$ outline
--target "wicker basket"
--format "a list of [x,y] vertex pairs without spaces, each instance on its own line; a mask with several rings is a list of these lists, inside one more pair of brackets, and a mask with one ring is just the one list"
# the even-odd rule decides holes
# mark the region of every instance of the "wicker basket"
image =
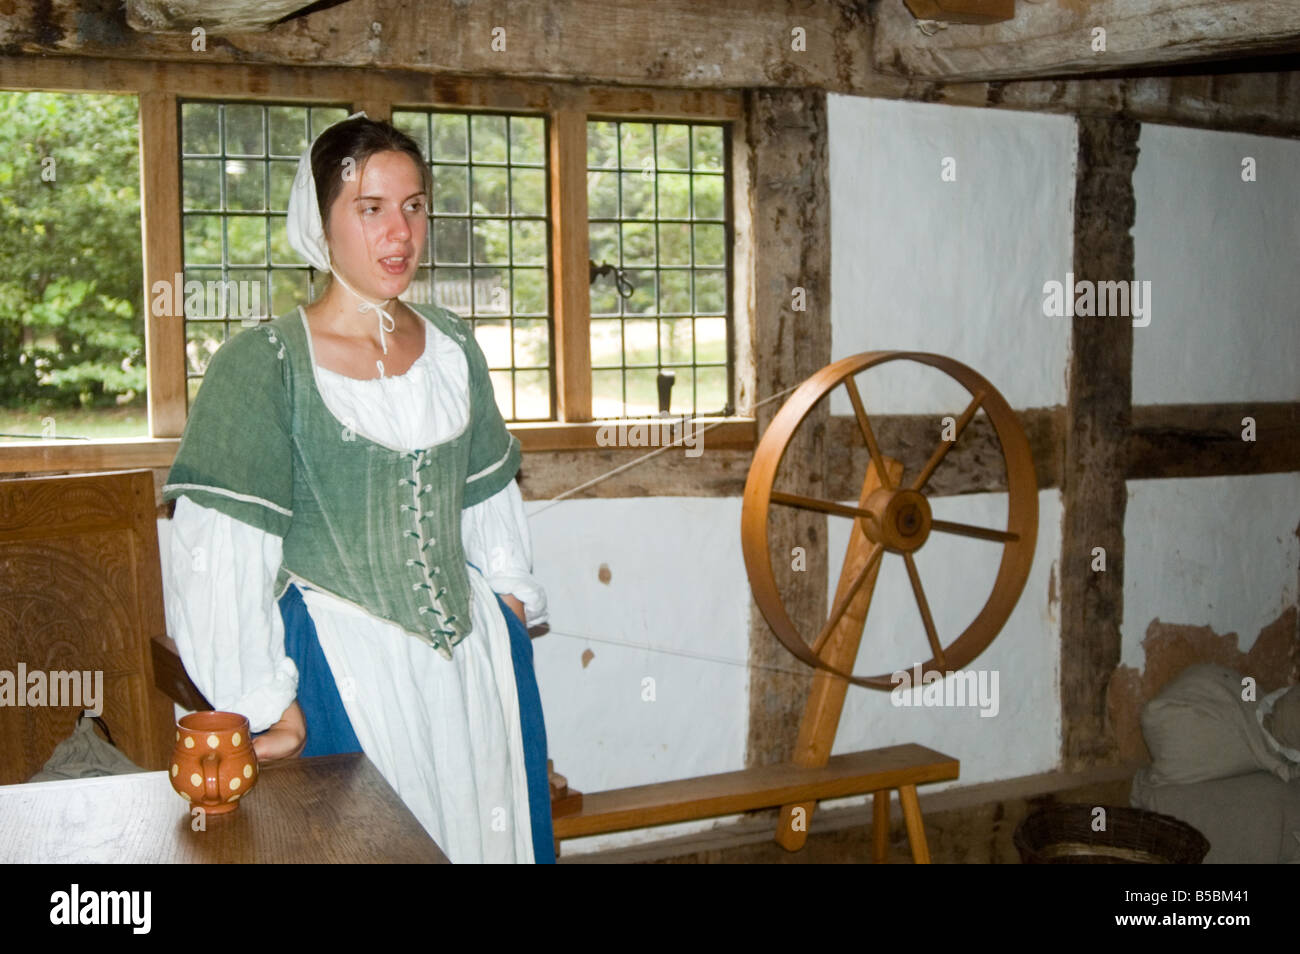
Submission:
[[[1081,804],[1052,804],[1035,811],[1023,820],[1014,833],[1014,842],[1024,864],[1056,863],[1095,864],[1200,864],[1211,845],[1203,834],[1190,825],[1170,816],[1128,807]],[[1105,808],[1106,831],[1094,831],[1094,812],[1097,807]]]

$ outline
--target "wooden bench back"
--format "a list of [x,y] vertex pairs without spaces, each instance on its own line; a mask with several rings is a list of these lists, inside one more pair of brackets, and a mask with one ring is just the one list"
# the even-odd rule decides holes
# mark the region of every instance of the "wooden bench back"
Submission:
[[[137,764],[152,769],[165,768],[173,740],[171,704],[154,686],[150,637],[166,635],[153,480],[149,469],[121,472],[0,480],[0,673],[9,672],[12,687],[23,665],[29,675],[34,672],[102,672],[102,714],[118,747]],[[48,697],[44,706],[0,705],[0,784],[22,783],[41,768],[58,742],[70,735],[82,706],[54,707]]]

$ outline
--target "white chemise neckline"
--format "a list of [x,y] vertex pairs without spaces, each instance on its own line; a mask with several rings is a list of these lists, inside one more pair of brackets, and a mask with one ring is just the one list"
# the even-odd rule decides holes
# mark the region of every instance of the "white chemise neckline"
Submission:
[[353,378],[317,365],[305,312],[300,311],[309,342],[309,358],[321,398],[338,421],[372,442],[403,451],[423,449],[451,440],[464,430],[469,421],[468,366],[464,350],[424,315],[419,315],[425,326],[425,349],[404,373],[369,379]]

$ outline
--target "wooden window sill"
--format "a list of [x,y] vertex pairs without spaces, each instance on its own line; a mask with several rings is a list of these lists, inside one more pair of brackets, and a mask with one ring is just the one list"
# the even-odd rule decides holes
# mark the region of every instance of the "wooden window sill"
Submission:
[[[587,450],[622,450],[645,453],[667,444],[682,436],[681,431],[656,425],[637,431],[637,426],[655,422],[655,418],[626,419],[576,423],[547,422],[509,424],[509,429],[521,440],[523,452]],[[704,448],[739,450],[752,450],[756,443],[756,421],[751,418],[708,418],[702,417],[689,420],[690,431],[686,438]]]
[[5,443],[0,445],[0,474],[75,471],[95,471],[169,467],[180,444],[180,438],[119,438],[95,440],[55,440]]
[[[19,442],[0,444],[0,474],[111,470],[170,467],[180,443],[180,438],[120,438],[93,441],[65,440]],[[633,419],[626,421],[602,421],[582,423],[539,422],[507,425],[519,437],[524,452],[592,450],[622,450],[631,455],[648,453],[680,435],[657,427],[638,432],[635,426],[646,423],[646,419]],[[698,418],[693,421],[690,439],[706,449],[752,450],[756,442],[756,421],[751,418]]]

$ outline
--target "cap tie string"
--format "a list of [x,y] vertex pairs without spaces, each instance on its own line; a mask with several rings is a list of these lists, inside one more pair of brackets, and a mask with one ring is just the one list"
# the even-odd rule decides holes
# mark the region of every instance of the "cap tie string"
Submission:
[[331,267],[331,271],[341,284],[359,300],[358,310],[361,314],[371,310],[377,312],[381,345],[384,354],[388,353],[385,333],[392,334],[395,329],[395,321],[391,314],[383,307],[383,303],[372,302],[354,290],[342,277],[337,270]]

